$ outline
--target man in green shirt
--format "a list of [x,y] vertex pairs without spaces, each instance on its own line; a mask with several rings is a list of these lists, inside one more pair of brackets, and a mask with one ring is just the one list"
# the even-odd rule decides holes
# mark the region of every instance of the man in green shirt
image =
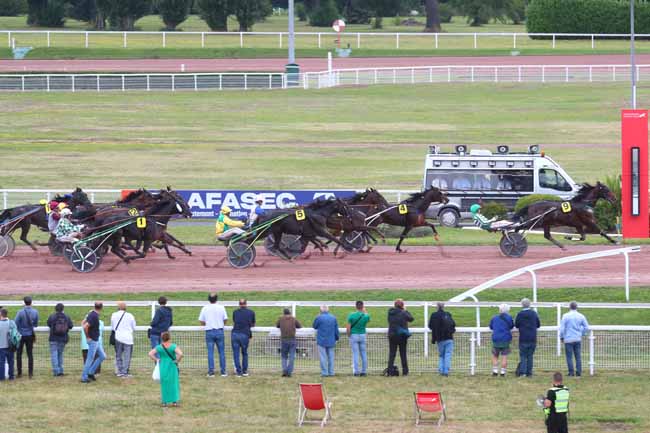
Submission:
[[[353,372],[354,376],[366,376],[367,370],[366,330],[366,327],[371,318],[365,309],[363,301],[356,301],[356,311],[349,315],[347,321],[347,330],[353,354]],[[361,362],[361,368],[358,367]]]

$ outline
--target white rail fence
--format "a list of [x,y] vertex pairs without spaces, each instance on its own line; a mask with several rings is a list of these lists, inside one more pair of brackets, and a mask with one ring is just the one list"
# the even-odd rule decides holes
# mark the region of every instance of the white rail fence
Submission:
[[[5,34],[8,47],[28,45],[33,47],[126,48],[134,47],[141,48],[208,48],[231,47],[250,48],[273,47],[282,48],[287,45],[288,32],[160,32],[138,31],[133,32],[105,31],[35,30],[1,30],[0,35]],[[479,49],[490,48],[514,49],[530,46],[555,49],[563,43],[579,41],[581,47],[589,47],[593,50],[612,41],[631,38],[629,34],[551,33],[496,32],[452,33],[344,32],[342,36],[342,43],[353,48],[397,49],[424,48],[434,49],[465,48]],[[295,32],[298,48],[333,48],[338,35],[333,32]],[[644,43],[643,39],[650,39],[650,34],[637,34],[640,43]]]

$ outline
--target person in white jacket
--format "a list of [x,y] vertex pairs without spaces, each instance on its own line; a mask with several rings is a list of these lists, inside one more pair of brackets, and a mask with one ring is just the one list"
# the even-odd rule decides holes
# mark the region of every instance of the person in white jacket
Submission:
[[131,377],[129,371],[134,343],[134,333],[136,326],[136,322],[134,316],[126,311],[126,302],[118,302],[118,311],[114,312],[111,317],[111,328],[115,335],[115,345],[116,359],[115,357],[116,376],[121,377]]

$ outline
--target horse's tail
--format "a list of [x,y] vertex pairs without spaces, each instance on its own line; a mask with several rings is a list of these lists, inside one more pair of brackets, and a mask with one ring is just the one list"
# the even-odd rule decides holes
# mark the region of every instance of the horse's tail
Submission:
[[524,206],[518,211],[513,215],[513,221],[516,222],[521,222],[525,221],[528,217],[528,206]]

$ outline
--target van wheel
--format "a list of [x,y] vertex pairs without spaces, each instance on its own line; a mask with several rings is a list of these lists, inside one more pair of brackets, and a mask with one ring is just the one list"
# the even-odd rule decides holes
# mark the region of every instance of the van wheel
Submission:
[[441,225],[447,227],[458,227],[460,220],[460,215],[455,209],[451,208],[445,208],[438,214],[438,218]]

